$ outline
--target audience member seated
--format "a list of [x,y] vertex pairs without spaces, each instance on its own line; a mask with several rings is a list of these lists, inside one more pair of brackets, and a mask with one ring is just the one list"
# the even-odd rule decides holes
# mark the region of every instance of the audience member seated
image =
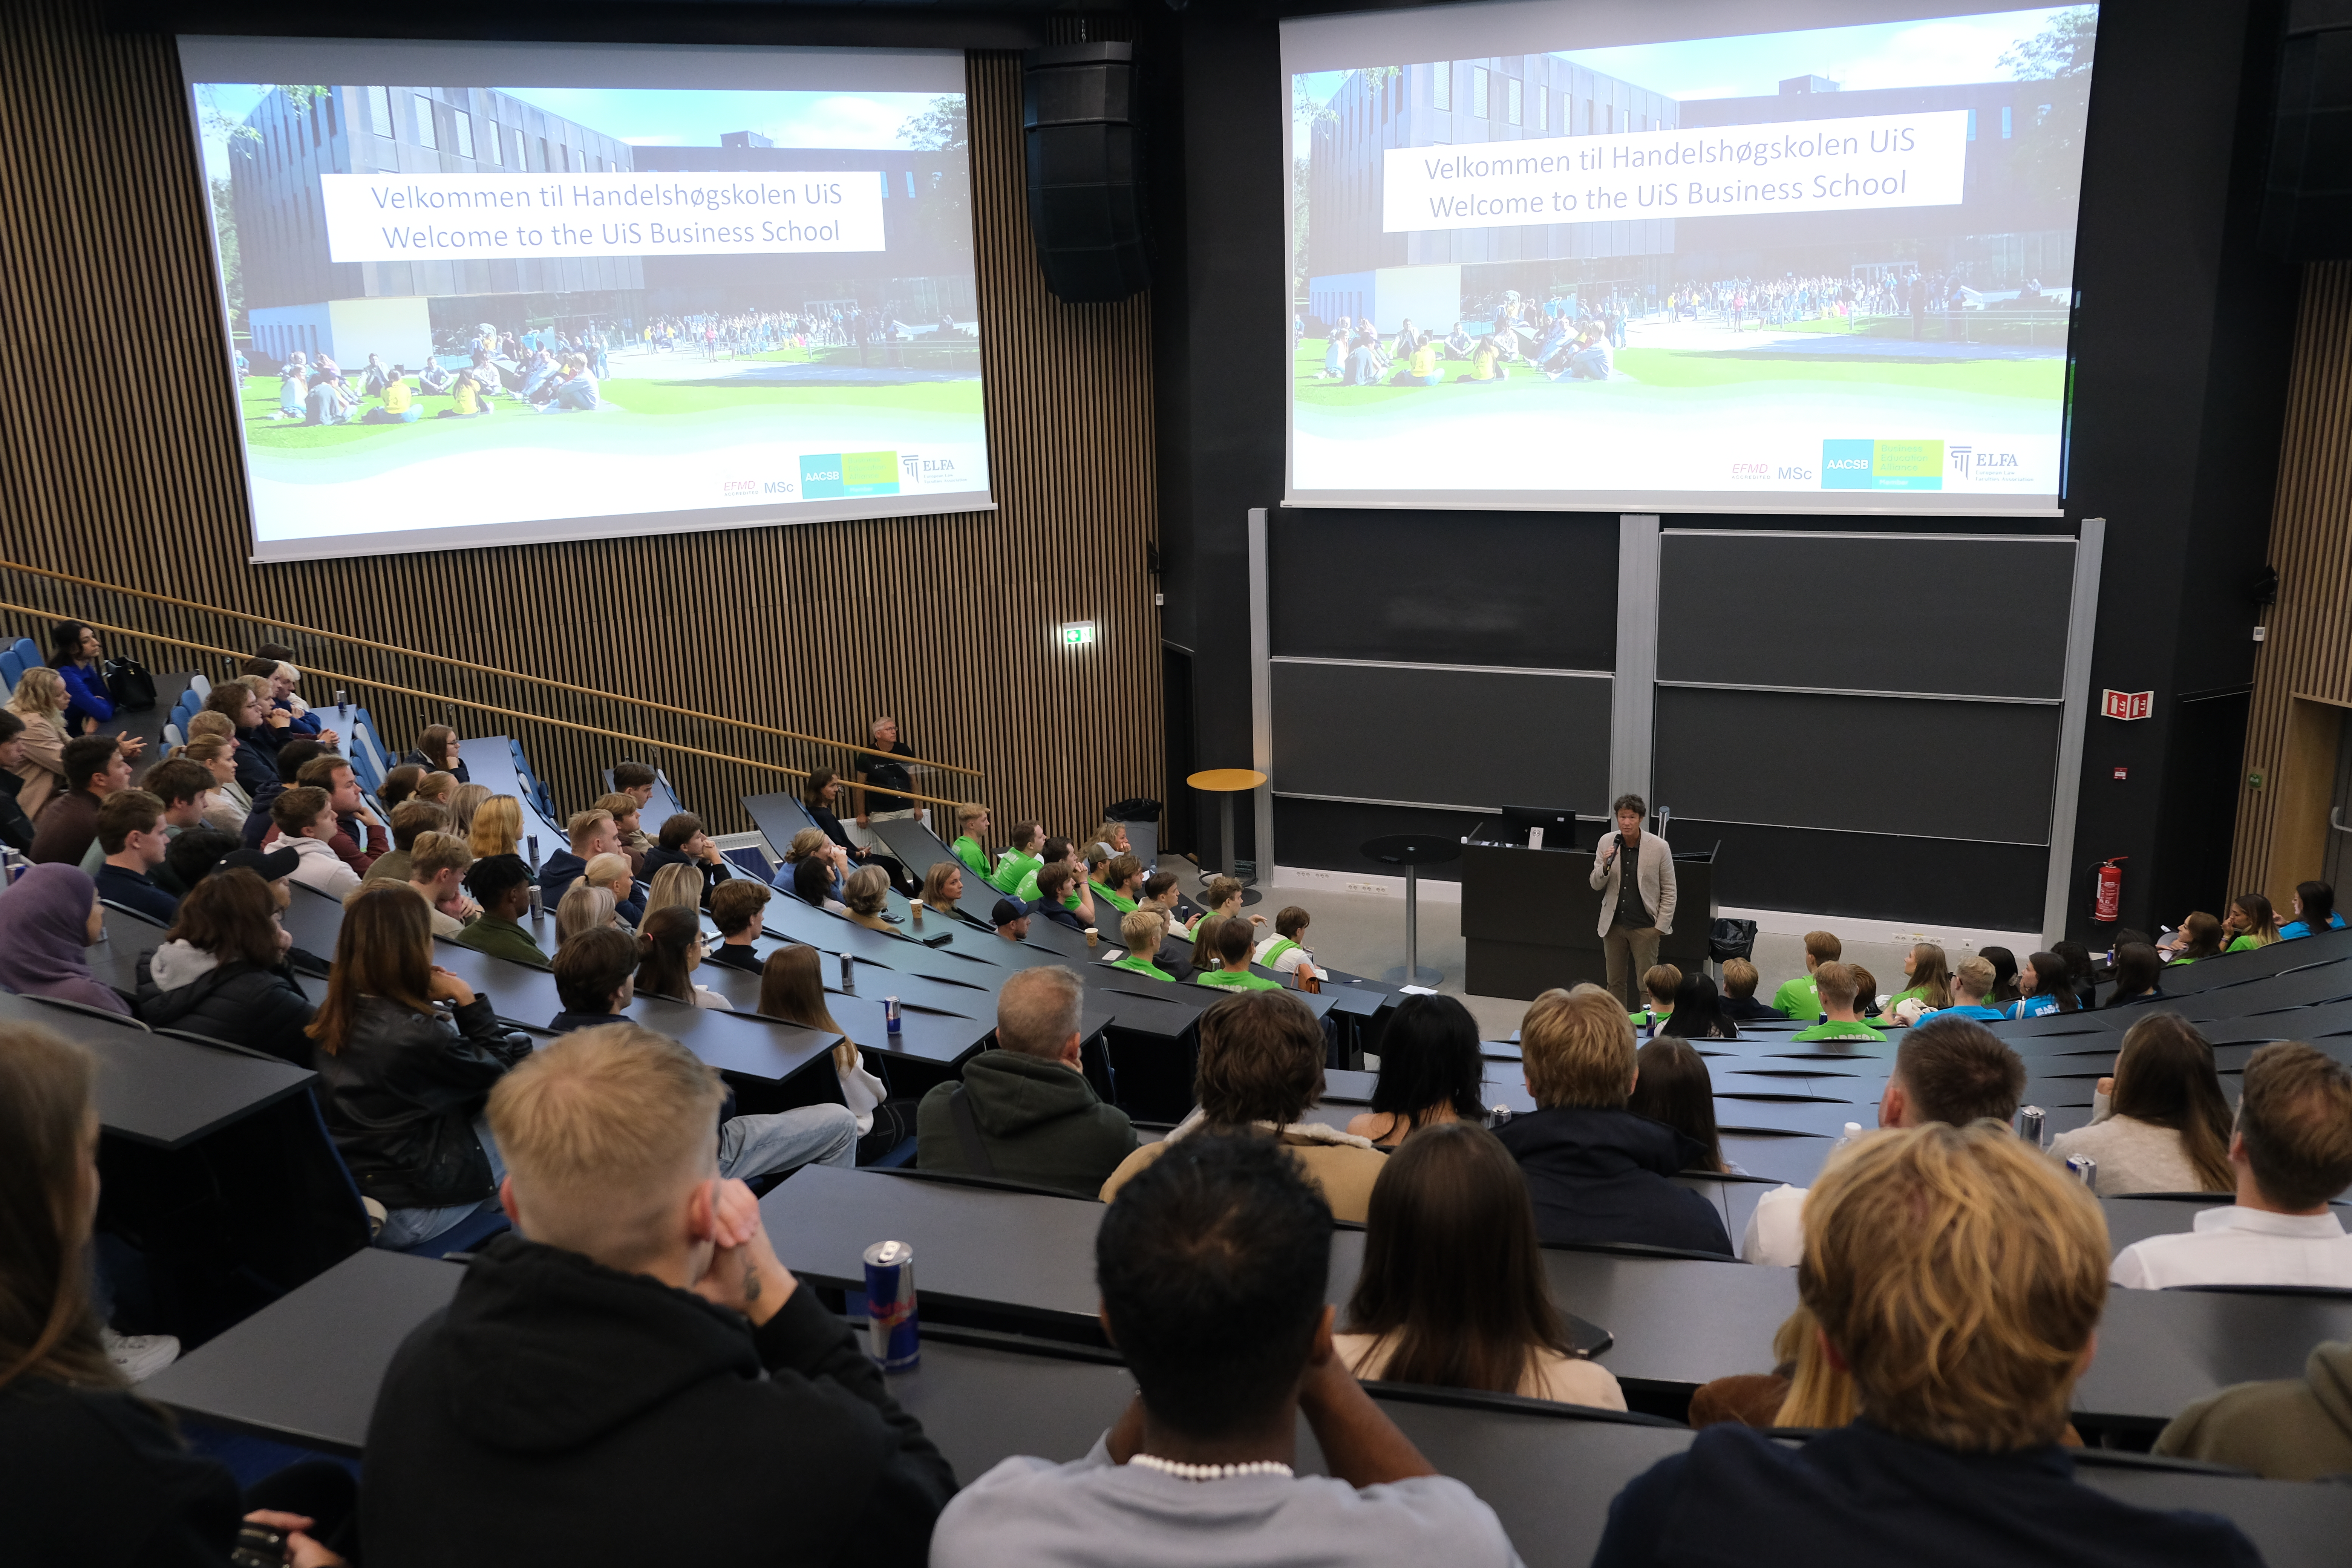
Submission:
[[2113,988],[2105,1005],[2111,1007],[2165,999],[2167,995],[2161,985],[2163,963],[2156,949],[2148,943],[2135,942],[2119,944],[2115,952]]
[[475,859],[465,840],[454,833],[426,832],[416,839],[408,858],[408,878],[404,884],[426,900],[432,910],[431,924],[436,936],[456,938],[482,913],[480,908],[465,893],[466,881]]
[[339,830],[327,792],[315,786],[300,785],[282,793],[271,803],[270,815],[278,831],[278,843],[302,858],[293,875],[293,879],[339,900],[361,886],[361,878],[335,854],[331,841]]
[[301,1568],[344,1562],[327,1543],[347,1544],[354,1487],[349,1472],[337,1464],[311,1460],[266,1478],[244,1493],[220,1463],[194,1452],[163,1408],[131,1393],[108,1352],[105,1328],[93,1306],[89,1265],[100,1194],[96,1062],[86,1049],[37,1025],[0,1024],[0,1531],[8,1562],[27,1564],[227,1564],[244,1520],[287,1533],[285,1562]]
[[2156,1438],[2154,1453],[2248,1470],[2273,1480],[2305,1481],[2352,1476],[2352,1341],[2324,1342],[2310,1352],[2302,1378],[2235,1384],[2188,1405]]
[[2335,892],[2330,883],[2312,879],[2299,884],[2292,897],[2292,920],[2279,928],[2279,940],[2294,940],[2312,935],[2320,931],[2344,929],[2346,922],[2342,915],[2335,910]]
[[991,887],[1006,895],[1016,894],[1024,879],[1043,863],[1040,853],[1045,836],[1042,825],[1034,821],[1025,821],[1014,825],[1008,833],[1008,847],[997,858],[995,869],[985,878]]
[[844,889],[843,901],[849,918],[857,924],[887,933],[892,928],[884,917],[889,879],[880,868],[868,865],[861,868],[848,878]]
[[752,973],[761,973],[763,962],[752,944],[763,932],[763,910],[773,895],[771,889],[757,881],[745,879],[732,879],[719,886],[711,896],[712,919],[720,932],[721,943],[705,955],[713,963]]
[[97,724],[112,721],[117,715],[104,673],[100,641],[94,628],[78,621],[65,620],[52,625],[50,665],[66,683],[68,698],[66,714],[68,733],[94,732]]
[[646,854],[646,865],[648,876],[656,876],[667,865],[686,865],[695,869],[702,880],[701,907],[708,909],[710,890],[729,876],[722,854],[694,814],[681,812],[670,817],[660,828],[656,847]]
[[1523,1068],[1538,1110],[1506,1122],[1496,1133],[1524,1171],[1534,1203],[1539,1234],[1546,1244],[1630,1243],[1729,1255],[1731,1244],[1717,1210],[1706,1199],[1667,1180],[1678,1172],[1703,1166],[1706,1151],[1685,1135],[1626,1110],[1638,1074],[1635,1036],[1620,1000],[1596,985],[1581,984],[1570,991],[1549,990],[1529,1005],[1521,1026]]
[[1748,1173],[1724,1158],[1715,1111],[1711,1077],[1705,1058],[1681,1036],[1663,1036],[1644,1043],[1637,1052],[1637,1078],[1626,1108],[1636,1115],[1667,1125],[1698,1146],[1705,1153],[1692,1170],[1738,1175]]
[[376,858],[362,879],[404,882],[411,879],[410,858],[419,837],[427,833],[446,833],[451,831],[449,814],[443,807],[429,802],[408,800],[390,809],[391,851]]
[[1282,974],[1297,973],[1308,978],[1318,977],[1320,972],[1314,966],[1314,954],[1302,944],[1312,918],[1306,909],[1296,905],[1285,907],[1276,913],[1273,933],[1255,943],[1253,963]]
[[[725,1117],[718,1125],[719,1172],[722,1177],[750,1181],[777,1178],[813,1163],[849,1168],[857,1141],[855,1118],[845,1106],[823,1102],[784,1111]],[[612,926],[587,931],[559,949],[552,964],[562,1011],[549,1025],[557,1035],[615,1025],[667,1044],[668,1038],[642,1028],[624,1016],[635,995],[640,942]]]
[[919,901],[929,910],[952,916],[956,913],[964,887],[961,864],[956,861],[940,861],[933,865],[926,873]]
[[1852,1378],[1830,1365],[1819,1350],[1819,1335],[1810,1311],[1801,1305],[1781,1324],[1773,1336],[1774,1371],[1769,1373],[1727,1374],[1702,1384],[1692,1394],[1686,1420],[1696,1429],[1731,1420],[1761,1429],[1783,1426],[1813,1430],[1846,1426],[1853,1419]]
[[[2027,1072],[2019,1055],[1978,1022],[1939,1015],[1905,1034],[1877,1112],[1880,1128],[1914,1128],[1933,1123],[1965,1126],[1983,1119],[2011,1124],[2025,1089]],[[1762,1195],[1750,1217],[1740,1247],[1740,1258],[1750,1263],[1794,1268],[1803,1256],[1806,1189],[1783,1184]]]
[[369,1432],[361,1532],[371,1568],[436,1568],[459,1563],[747,1563],[803,1554],[889,1568],[922,1568],[938,1510],[955,1488],[949,1466],[895,1401],[851,1329],[778,1263],[749,1187],[719,1174],[712,1133],[725,1093],[718,1074],[671,1040],[621,1025],[567,1035],[521,1064],[492,1091],[489,1123],[510,1164],[499,1195],[517,1231],[488,1245],[467,1269],[451,1305],[413,1331],[386,1373]]
[[[1858,963],[1848,963],[1856,985],[1855,1012],[1858,1020],[1865,1021],[1879,1015],[1879,995],[1875,975]],[[1791,1038],[1802,1037],[1801,1034]]]
[[109,796],[131,785],[131,766],[112,740],[88,735],[67,742],[63,749],[64,788],[38,816],[35,838],[27,858],[37,864],[56,863],[77,868],[98,835],[100,805]]
[[1674,1036],[1686,1040],[1738,1038],[1737,1024],[1725,1011],[1713,979],[1701,968],[1683,976],[1675,990],[1672,1013]]
[[2222,951],[2226,937],[2221,922],[2207,911],[2198,910],[2187,915],[2168,943],[2159,943],[2159,951],[2164,952],[2169,963],[2184,965],[2219,955]]
[[1465,1005],[1451,995],[1413,994],[1398,1001],[1380,1040],[1379,1068],[1370,1110],[1351,1118],[1346,1130],[1382,1148],[1392,1148],[1418,1128],[1460,1121],[1483,1125],[1488,1113],[1482,1100],[1484,1067],[1478,1026]]
[[335,853],[354,874],[363,879],[377,860],[392,848],[388,829],[367,805],[355,773],[347,759],[327,752],[304,763],[298,775],[299,784],[320,788],[327,794],[338,829],[329,842]]
[[613,896],[614,915],[625,926],[632,930],[645,912],[645,897],[637,891],[627,853],[624,851],[600,855],[589,861],[583,876],[589,885],[605,889]]
[[26,781],[19,771],[25,763],[24,735],[26,727],[23,720],[14,712],[0,709],[0,844],[22,853],[30,849],[37,832],[19,800]]
[[1282,982],[1251,972],[1251,956],[1255,947],[1254,928],[1243,920],[1231,916],[1219,919],[1195,944],[1195,959],[1202,967],[1194,977],[1194,984],[1236,990],[1282,990]]
[[477,858],[464,877],[464,886],[480,909],[480,914],[454,938],[457,943],[495,957],[542,969],[549,967],[547,958],[530,931],[520,922],[530,907],[534,889],[528,868],[520,857],[509,853]]
[[1128,1115],[1102,1102],[1084,1075],[1081,1058],[1082,982],[1070,969],[1052,964],[1018,971],[1006,979],[997,995],[995,1045],[967,1060],[958,1080],[937,1084],[924,1096],[918,1110],[917,1163],[920,1168],[991,1176],[1059,1188],[1082,1196],[1093,1196],[1138,1146]]
[[2151,1567],[2259,1563],[2259,1554],[2232,1524],[2211,1515],[2143,1510],[2077,1484],[2061,1445],[2074,1384],[2089,1363],[2105,1295],[2106,1232],[2096,1202],[2041,1152],[1996,1125],[1883,1131],[1833,1154],[1811,1199],[1798,1292],[1815,1320],[1823,1357],[1851,1372],[1858,1420],[1790,1448],[1737,1422],[1716,1425],[1627,1486],[1612,1505],[1594,1568],[1633,1568],[1687,1560],[1679,1542],[1709,1542],[1711,1562],[1755,1565],[1900,1561],[1923,1564],[2128,1563]]
[[999,939],[1014,943],[1024,942],[1029,933],[1032,914],[1027,906],[1016,900],[1008,897],[997,900],[992,910],[991,923]]
[[314,1046],[306,1030],[316,1011],[286,963],[291,939],[279,923],[278,907],[267,882],[251,869],[229,868],[206,876],[183,900],[163,944],[139,959],[136,1016],[152,1028],[180,1030],[267,1052],[306,1068],[314,1067]]
[[985,844],[991,827],[989,808],[983,804],[966,802],[958,805],[955,813],[957,835],[950,846],[951,852],[980,879],[993,885],[994,868]]
[[462,757],[460,736],[453,727],[443,725],[432,725],[420,731],[414,750],[402,761],[420,765],[426,770],[450,773],[459,784],[470,782],[470,776]]
[[272,763],[278,775],[274,782],[256,791],[254,810],[249,815],[243,833],[245,847],[260,849],[276,837],[277,829],[268,810],[280,794],[301,784],[299,773],[313,759],[327,753],[318,742],[306,737],[288,740],[279,747]]
[[65,790],[63,749],[70,739],[64,716],[68,695],[59,674],[44,665],[25,670],[7,702],[7,710],[20,726],[16,749],[17,760],[9,766],[18,780],[16,801],[25,816],[37,824],[49,800]]
[[810,827],[799,831],[785,850],[783,862],[795,872],[803,859],[816,858],[827,866],[831,879],[831,896],[837,900],[855,864],[849,855],[817,828]]
[[638,933],[639,964],[636,974],[636,989],[642,994],[705,1008],[725,1008],[725,1001],[690,978],[703,959],[704,941],[698,911],[689,907],[672,906],[650,910]]
[[1112,962],[1109,967],[1126,970],[1161,982],[1173,983],[1174,976],[1156,964],[1153,961],[1165,936],[1164,918],[1155,910],[1139,908],[1120,917],[1119,937],[1126,949],[1123,956]]
[[2249,952],[2279,941],[2279,930],[2273,909],[2266,896],[2259,893],[2246,893],[2233,899],[2223,922],[2223,933],[2230,939],[2224,952]]
[[1574,1352],[1549,1291],[1525,1178],[1501,1143],[1475,1121],[1451,1121],[1417,1131],[1391,1155],[1370,1194],[1361,1272],[1347,1308],[1348,1331],[1335,1336],[1335,1350],[1358,1378],[1433,1386],[1474,1389],[1622,1411],[1627,1405],[1615,1376]]
[[2017,976],[2020,998],[2006,1010],[2006,1017],[2019,1019],[2080,1010],[2080,1002],[2067,973],[2065,961],[2053,952],[2037,952],[2030,955]]
[[[628,795],[640,811],[649,803],[659,778],[657,771],[648,764],[632,760],[623,760],[611,770],[612,789],[616,793]],[[633,827],[623,828],[624,845],[641,853],[651,850],[655,841],[644,829],[641,822]],[[615,811],[616,826],[620,821],[620,814]]]
[[820,768],[809,773],[803,788],[803,805],[813,823],[857,866],[873,865],[883,868],[890,883],[904,891],[911,891],[912,879],[901,863],[879,850],[855,842],[835,812],[843,786],[834,770]]
[[[576,880],[559,900],[555,914],[556,941],[559,951],[583,931],[608,928],[619,931],[613,895],[607,889],[592,884],[585,878]],[[634,927],[623,934],[634,936]]]
[[1995,967],[1982,953],[1965,959],[1954,968],[1948,986],[1951,1005],[1935,1010],[1933,1014],[1908,1003],[1897,1014],[1897,1021],[1915,1026],[1931,1016],[1965,1019],[1979,1022],[1997,1022],[2005,1016],[1994,1007],[1984,1005],[1997,986]]
[[388,811],[396,811],[399,805],[413,798],[428,770],[413,763],[402,763],[386,770],[376,792],[377,801]]
[[1138,858],[1129,854],[1121,853],[1108,857],[1090,889],[1101,900],[1121,915],[1138,907],[1146,869]]
[[1673,964],[1656,963],[1641,973],[1639,981],[1643,996],[1643,1005],[1629,1013],[1629,1019],[1645,1038],[1650,1037],[1671,1020],[1677,993],[1683,978],[1680,969]]
[[2049,1152],[2059,1161],[2079,1154],[2095,1161],[2095,1192],[2107,1196],[2144,1193],[2231,1192],[2238,1184],[2229,1157],[2232,1117],[2220,1083],[2210,1046],[2194,1027],[2173,1013],[2144,1016],[2125,1034],[2113,1075],[2097,1080],[2091,1124],[2052,1139]]
[[585,873],[589,861],[601,855],[621,852],[622,842],[614,816],[603,808],[593,808],[572,814],[566,823],[568,846],[558,848],[541,863],[538,880],[551,899],[560,899],[563,891]]
[[[641,875],[646,849],[654,842],[641,831],[642,804],[631,794],[618,791],[598,797],[591,808],[607,812],[612,816],[619,843],[619,852],[629,860],[632,879]],[[478,785],[465,785],[460,792],[483,788]]]
[[[239,745],[231,732],[214,735],[192,735],[188,742],[174,752],[173,757],[201,767],[210,778],[210,787],[200,812],[205,825],[242,838],[243,830],[251,812],[251,799],[236,777],[236,753]],[[200,721],[219,715],[200,713],[191,719],[191,729]]]
[[1189,933],[1197,945],[1213,921],[1224,919],[1245,919],[1254,926],[1264,926],[1264,916],[1244,914],[1244,886],[1232,877],[1218,876],[1207,879],[1202,896],[1202,912],[1194,917]]
[[1831,960],[1817,965],[1811,976],[1823,1020],[1789,1037],[1798,1042],[1847,1039],[1884,1041],[1884,1034],[1861,1021],[1855,1004],[1864,989],[1864,973],[1856,967]]
[[2190,1233],[2149,1236],[2116,1255],[2109,1276],[2115,1284],[2136,1289],[2165,1289],[2189,1285],[2267,1285],[2352,1288],[2352,1242],[2328,1202],[2352,1185],[2352,1073],[2307,1043],[2276,1043],[2255,1049],[2248,1063],[2228,1156],[2234,1176],[2235,1204],[2198,1211]]
[[105,852],[92,882],[100,899],[131,910],[163,927],[172,924],[178,900],[156,884],[152,874],[161,868],[170,841],[162,829],[163,811],[161,800],[142,789],[124,789],[108,797],[100,812],[97,847]]
[[2017,978],[2018,965],[2013,953],[2007,948],[1996,945],[1980,948],[1979,953],[1991,967],[1994,977],[1993,988],[1983,996],[1984,1005],[1996,1008],[2004,1008],[2018,1000]]
[[1774,994],[1772,1005],[1783,1016],[1802,1021],[1816,1021],[1822,1010],[1815,976],[1821,963],[1837,962],[1842,956],[1842,942],[1834,933],[1823,930],[1806,932],[1803,938],[1806,974],[1784,982]]
[[[841,915],[850,915],[848,907],[833,895],[832,868],[824,861],[813,858],[799,862],[793,869],[793,891],[798,898],[814,907]],[[886,891],[890,880],[886,873],[881,886]],[[873,923],[885,929],[877,918]]]
[[[1496,1518],[1463,1483],[1438,1475],[1360,1386],[1333,1344],[1332,1310],[1326,1303],[1333,1215],[1309,1181],[1263,1138],[1209,1135],[1178,1143],[1108,1208],[1096,1240],[1103,1321],[1139,1386],[1135,1402],[1085,1458],[1065,1465],[1033,1458],[1009,1458],[967,1485],[940,1516],[929,1568],[988,1568],[1009,1563],[1072,1568],[1106,1563],[1262,1568],[1313,1563],[1483,1568],[1518,1562]],[[1331,1475],[1294,1475],[1296,1432],[1303,1414]],[[1275,996],[1220,1005],[1299,1006],[1294,999]]]
[[[501,856],[521,856],[523,815],[520,800],[513,795],[493,795],[478,806],[467,835],[469,847],[478,860]],[[420,793],[432,777],[446,775],[427,775],[426,781],[420,781]]]
[[1904,959],[1905,987],[1889,998],[1885,1012],[1890,1019],[1896,1018],[1906,1002],[1917,1002],[1923,1011],[1939,1011],[1951,1006],[1949,963],[1944,948],[1931,942],[1914,943]]
[[[1081,870],[1066,860],[1059,862],[1049,861],[1037,875],[1038,897],[1029,903],[1033,913],[1071,930],[1084,931],[1094,914],[1091,898],[1083,891]],[[1066,900],[1073,887],[1080,887],[1078,908],[1068,907]]]
[[1733,958],[1723,963],[1724,991],[1721,1011],[1736,1024],[1786,1016],[1778,1008],[1757,1000],[1755,994],[1760,977],[1756,966],[1746,958]]
[[1043,840],[1038,865],[1027,871],[1013,896],[1034,905],[1042,897],[1043,875],[1046,867],[1072,863],[1074,846],[1072,839],[1057,837],[1048,837]]
[[890,1099],[887,1085],[872,1071],[855,1044],[833,1017],[824,1000],[823,968],[825,955],[812,946],[794,944],[772,952],[762,968],[759,1011],[761,1015],[845,1037],[832,1050],[837,1080],[856,1125],[858,1163],[867,1163],[893,1152],[914,1133],[912,1101]]
[[307,1031],[317,1047],[318,1094],[329,1129],[362,1193],[390,1211],[375,1245],[395,1250],[419,1245],[460,1224],[497,1193],[502,1170],[498,1147],[480,1117],[491,1086],[532,1048],[528,1037],[509,1034],[498,1024],[489,1000],[434,963],[427,907],[404,887],[362,887],[345,905],[326,996]]
[[1372,1186],[1387,1159],[1369,1140],[1303,1117],[1323,1094],[1324,1034],[1317,1018],[1296,995],[1278,991],[1234,995],[1208,1007],[1199,1017],[1195,1090],[1198,1105],[1160,1142],[1142,1145],[1124,1160],[1099,1189],[1103,1201],[1111,1203],[1140,1170],[1195,1135],[1212,1131],[1248,1131],[1280,1143],[1320,1190],[1338,1219],[1362,1223]]
[[205,700],[205,710],[221,714],[230,721],[238,747],[236,753],[236,781],[257,807],[280,784],[277,756],[281,744],[281,732],[267,723],[262,700],[240,681],[225,681],[215,685]]
[[47,863],[28,867],[0,896],[0,988],[26,995],[48,996],[118,1014],[132,1011],[120,994],[93,977],[84,953],[104,935],[102,913],[92,880],[72,865]]
[[2088,950],[2081,943],[2069,940],[2061,940],[2052,945],[2051,952],[2062,961],[2064,966],[2066,982],[2075,994],[2075,1010],[2087,1011],[2097,1006],[2097,984],[2094,964]]
[[[232,854],[242,852],[237,837],[208,826],[200,826],[174,837],[166,851],[165,867],[176,882],[192,889]],[[289,850],[284,854],[283,860],[289,873],[295,858]]]

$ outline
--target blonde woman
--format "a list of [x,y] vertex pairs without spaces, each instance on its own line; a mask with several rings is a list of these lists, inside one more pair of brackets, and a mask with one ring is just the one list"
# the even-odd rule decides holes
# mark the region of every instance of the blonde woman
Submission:
[[581,931],[606,926],[617,926],[614,900],[611,891],[583,876],[562,893],[556,910],[556,936],[559,949]]
[[455,775],[445,772],[425,773],[415,786],[411,798],[422,799],[449,809],[459,784]]
[[238,743],[233,736],[209,735],[191,741],[173,752],[174,757],[192,761],[205,768],[215,784],[204,797],[200,814],[207,825],[239,836],[253,806],[249,796],[236,781],[235,753]]
[[882,917],[887,902],[889,878],[879,867],[866,866],[851,874],[845,884],[843,900],[852,921],[869,929],[889,932],[893,929]]
[[699,916],[703,880],[698,871],[690,863],[676,862],[659,869],[653,877],[642,917],[636,922],[641,931],[656,910],[671,907],[683,907],[695,911]]
[[633,931],[645,912],[635,888],[632,863],[625,852],[608,852],[593,857],[586,864],[582,879],[608,892],[615,901],[615,925]]
[[839,900],[850,869],[848,853],[818,827],[803,828],[794,837],[785,853],[785,866],[795,867],[804,859],[815,859],[828,867],[830,880],[829,896]]
[[5,707],[25,724],[21,737],[22,759],[13,770],[22,782],[17,795],[18,807],[28,819],[37,818],[48,801],[63,790],[62,749],[67,739],[64,711],[69,698],[63,679],[55,669],[41,665],[26,670]]
[[[478,859],[499,855],[519,854],[523,819],[520,799],[510,795],[493,795],[478,804],[467,835],[469,847]],[[428,774],[425,783],[429,785],[435,778],[449,778],[445,774]],[[422,784],[417,792],[419,798],[429,798]]]
[[469,835],[472,821],[481,804],[491,796],[491,792],[488,786],[468,783],[457,784],[450,793],[447,804],[451,825],[450,830],[461,836]]

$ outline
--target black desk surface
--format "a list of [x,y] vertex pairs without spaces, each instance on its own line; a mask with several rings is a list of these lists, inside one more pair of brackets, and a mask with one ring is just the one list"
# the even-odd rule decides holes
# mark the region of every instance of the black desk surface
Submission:
[[316,1075],[286,1062],[153,1034],[130,1021],[118,1022],[45,1004],[37,999],[0,993],[0,1019],[42,1025],[89,1049],[99,1063],[96,1090],[100,1125],[106,1132],[168,1151],[183,1148],[309,1086]]
[[464,1271],[457,1264],[367,1248],[346,1258],[297,1290],[203,1345],[140,1385],[142,1394],[208,1422],[335,1452],[359,1453],[377,1391],[391,1360],[409,1331],[452,1299]]

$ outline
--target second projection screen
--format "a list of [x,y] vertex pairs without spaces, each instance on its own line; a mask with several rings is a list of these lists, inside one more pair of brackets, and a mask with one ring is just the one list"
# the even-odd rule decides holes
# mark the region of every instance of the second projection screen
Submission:
[[2063,495],[2078,184],[2097,20],[2095,6],[1949,15],[1895,0],[1813,0],[1774,14],[1789,27],[1757,32],[1753,6],[1715,3],[1662,7],[1619,3],[1461,5],[1285,22],[1282,48],[1292,96],[1288,499],[1294,504],[1999,514],[2053,513]]

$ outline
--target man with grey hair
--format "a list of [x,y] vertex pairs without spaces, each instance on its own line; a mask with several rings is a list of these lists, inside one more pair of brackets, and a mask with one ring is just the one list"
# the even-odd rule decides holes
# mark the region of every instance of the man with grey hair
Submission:
[[1081,1061],[1083,984],[1068,967],[1051,965],[1019,971],[1005,981],[998,996],[996,1044],[966,1063],[960,1082],[939,1083],[927,1093],[919,1106],[917,1165],[926,1169],[989,1176],[1053,1187],[1090,1198],[1138,1144],[1126,1113],[1102,1102],[1084,1076]]

